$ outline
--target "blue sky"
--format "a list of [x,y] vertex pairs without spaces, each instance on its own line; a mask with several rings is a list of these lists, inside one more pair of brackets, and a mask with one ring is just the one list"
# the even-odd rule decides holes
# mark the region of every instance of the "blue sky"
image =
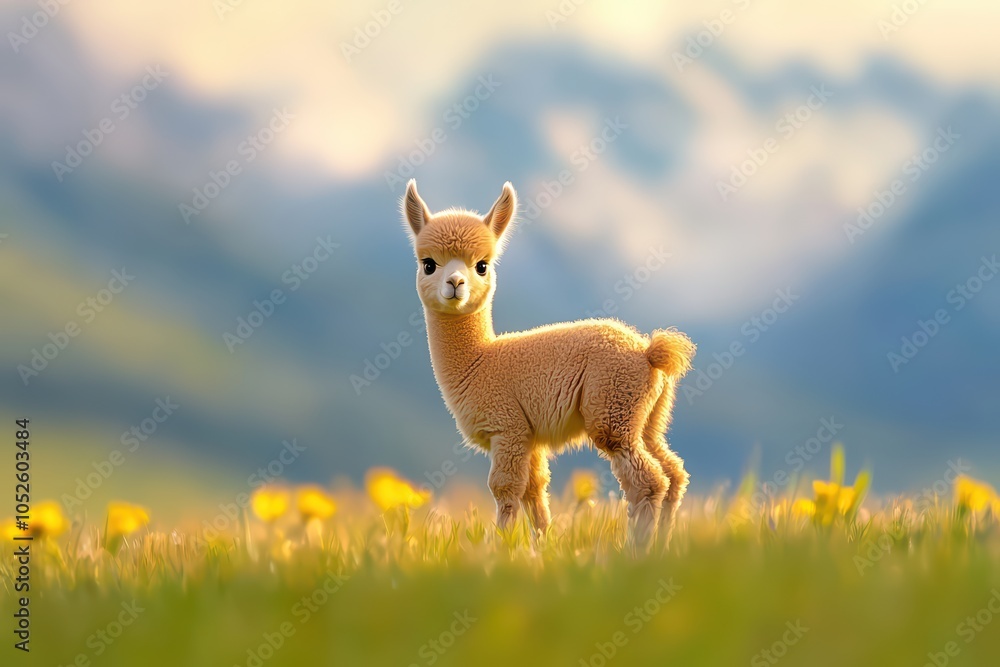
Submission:
[[[415,175],[432,210],[455,206],[485,210],[510,179],[522,198],[520,226],[501,265],[495,320],[506,331],[605,312],[647,330],[677,325],[700,344],[695,373],[686,380],[671,439],[703,491],[735,478],[755,462],[765,477],[788,466],[788,455],[834,418],[852,465],[871,464],[881,490],[919,489],[963,456],[987,476],[999,474],[995,339],[1000,328],[1000,281],[991,282],[997,235],[998,108],[994,5],[970,2],[922,5],[911,14],[894,15],[893,3],[843,3],[819,9],[792,3],[727,2],[682,9],[651,3],[517,3],[487,9],[462,5],[284,3],[279,12],[259,3],[93,3],[65,6],[32,34],[33,4],[9,5],[0,17],[10,49],[0,71],[4,96],[0,305],[7,314],[0,354],[9,371],[0,386],[8,416],[29,411],[51,424],[55,459],[50,484],[56,493],[107,453],[167,395],[181,405],[133,459],[135,486],[155,488],[158,469],[237,481],[288,437],[310,444],[305,463],[287,474],[318,482],[390,464],[419,479],[450,456],[457,434],[433,384],[413,281],[415,266],[397,215],[402,180]],[[582,452],[555,467],[557,481],[575,465],[602,466],[594,455]],[[368,386],[355,382],[381,353],[388,359]],[[136,275],[124,290],[110,291],[113,270]],[[50,343],[59,349],[39,370],[31,362]],[[56,343],[71,324],[80,328],[63,349]],[[482,460],[462,472],[482,474]],[[821,473],[827,450],[812,462]]]

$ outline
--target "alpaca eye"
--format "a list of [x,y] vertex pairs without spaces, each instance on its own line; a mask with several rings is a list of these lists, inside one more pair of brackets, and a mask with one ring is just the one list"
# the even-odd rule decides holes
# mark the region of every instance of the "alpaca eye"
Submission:
[[427,275],[433,274],[436,268],[436,263],[433,259],[429,258],[422,259],[424,273]]
[[476,265],[476,269],[477,273],[481,276],[485,276],[487,272],[488,267],[488,263],[484,260],[480,260]]

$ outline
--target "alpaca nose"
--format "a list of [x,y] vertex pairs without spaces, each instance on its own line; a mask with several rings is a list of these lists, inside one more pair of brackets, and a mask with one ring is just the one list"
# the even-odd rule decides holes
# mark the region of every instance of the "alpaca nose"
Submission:
[[461,274],[456,272],[448,278],[447,283],[455,289],[464,284],[465,282],[464,278]]

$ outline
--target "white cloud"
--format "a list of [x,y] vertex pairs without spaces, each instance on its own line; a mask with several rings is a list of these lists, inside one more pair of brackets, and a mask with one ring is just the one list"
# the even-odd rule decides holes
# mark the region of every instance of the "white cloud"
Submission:
[[[72,22],[105,69],[126,82],[136,68],[160,61],[178,73],[173,83],[187,85],[196,96],[230,100],[272,95],[300,109],[300,121],[288,134],[288,148],[338,175],[357,175],[367,171],[419,134],[434,101],[445,98],[472,64],[496,45],[511,40],[543,41],[554,38],[544,14],[550,8],[525,0],[499,5],[471,5],[454,1],[429,7],[401,0],[401,10],[350,63],[341,52],[341,45],[372,20],[372,13],[386,10],[386,0],[334,5],[303,0],[277,4],[242,1],[221,21],[209,1],[131,3],[125,0],[98,0],[70,8],[59,19]],[[891,8],[853,0],[817,8],[790,1],[777,4],[752,2],[742,11],[737,3],[723,2],[711,7],[650,2],[612,3],[595,1],[585,3],[558,27],[557,39],[577,38],[611,55],[663,73],[678,82],[693,77],[700,64],[680,75],[668,56],[686,34],[730,8],[736,17],[711,48],[724,48],[750,69],[770,69],[795,58],[808,60],[833,73],[854,72],[871,53],[889,52],[937,77],[955,81],[982,80],[997,81],[995,32],[1000,6],[966,0],[927,4],[887,41],[878,31],[877,20],[887,18]]]

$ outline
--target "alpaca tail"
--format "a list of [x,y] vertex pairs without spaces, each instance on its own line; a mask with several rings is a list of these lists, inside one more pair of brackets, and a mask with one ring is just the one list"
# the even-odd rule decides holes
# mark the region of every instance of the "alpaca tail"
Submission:
[[654,331],[646,355],[651,366],[665,372],[669,377],[678,379],[684,375],[691,369],[691,365],[696,349],[695,344],[684,334],[674,329]]

